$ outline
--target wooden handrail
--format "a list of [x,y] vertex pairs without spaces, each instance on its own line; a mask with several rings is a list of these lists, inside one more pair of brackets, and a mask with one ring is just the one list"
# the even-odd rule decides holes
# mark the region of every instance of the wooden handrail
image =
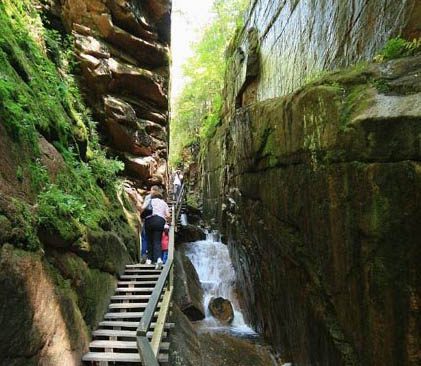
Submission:
[[[144,366],[159,366],[157,359],[164,326],[169,309],[170,302],[173,289],[173,271],[174,255],[175,227],[181,208],[184,197],[184,184],[183,184],[176,202],[172,207],[172,218],[169,236],[168,258],[155,286],[138,326],[136,334],[137,346],[141,361]],[[158,316],[157,325],[154,332],[151,343],[147,340],[147,334],[160,299],[165,289],[165,293]],[[162,323],[162,327],[158,326]]]

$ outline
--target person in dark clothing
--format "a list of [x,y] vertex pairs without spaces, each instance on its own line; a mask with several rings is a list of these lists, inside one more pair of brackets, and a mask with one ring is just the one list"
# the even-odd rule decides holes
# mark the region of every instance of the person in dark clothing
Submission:
[[155,263],[157,268],[161,268],[163,263],[161,257],[162,253],[161,244],[162,235],[166,221],[170,216],[169,208],[166,202],[162,198],[159,186],[152,186],[150,200],[145,200],[145,204],[142,208],[144,211],[150,204],[152,207],[152,211],[150,215],[145,218],[145,228],[148,239],[148,257],[147,264]]

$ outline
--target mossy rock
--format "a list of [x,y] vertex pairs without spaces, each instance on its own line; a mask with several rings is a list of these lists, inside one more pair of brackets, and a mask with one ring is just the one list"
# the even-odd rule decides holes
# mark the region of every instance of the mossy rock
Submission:
[[48,257],[49,261],[57,268],[64,279],[70,280],[70,285],[77,295],[77,300],[79,308],[86,323],[93,330],[102,318],[107,309],[110,296],[113,294],[116,283],[116,278],[109,273],[105,273],[97,269],[91,269],[84,260],[73,253],[61,253],[57,251],[52,251]]
[[80,240],[74,244],[73,249],[88,263],[90,267],[99,269],[99,270],[113,274],[118,274],[123,272],[125,265],[132,262],[126,246],[119,237],[114,232],[100,231],[89,231],[86,240]]

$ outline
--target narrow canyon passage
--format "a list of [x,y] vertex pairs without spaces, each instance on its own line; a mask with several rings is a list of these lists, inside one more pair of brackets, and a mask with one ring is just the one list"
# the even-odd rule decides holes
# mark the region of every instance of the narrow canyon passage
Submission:
[[308,365],[321,366],[413,366],[421,364],[421,0],[310,0],[1,0],[0,13],[0,366],[99,366],[112,365],[231,366]]

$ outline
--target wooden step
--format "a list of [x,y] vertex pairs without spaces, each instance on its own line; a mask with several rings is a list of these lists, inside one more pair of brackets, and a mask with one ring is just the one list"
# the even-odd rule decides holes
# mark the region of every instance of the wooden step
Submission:
[[157,279],[159,278],[159,274],[153,275],[124,275],[124,274],[120,276],[120,279]]
[[[82,361],[95,361],[99,362],[104,361],[115,362],[140,363],[140,358],[138,353],[127,353],[105,352],[89,352],[83,356]],[[158,361],[164,363],[168,363],[169,358],[168,354],[159,354]]]
[[153,264],[147,265],[149,264],[142,264],[136,263],[138,264],[132,264],[126,265],[125,269],[126,268],[134,268],[151,269],[155,269],[155,265]]
[[117,295],[111,296],[111,300],[147,300],[149,299],[151,295],[150,294],[148,295]]
[[[90,343],[90,348],[98,348],[119,349],[137,349],[137,343],[132,341],[123,341],[101,340],[95,340]],[[164,350],[165,351],[169,350],[170,343],[168,342],[161,342],[160,346],[160,350]]]
[[117,286],[124,285],[155,285],[157,281],[138,281],[132,280],[134,281],[119,281],[117,282]]
[[133,268],[128,268],[130,269],[125,269],[125,273],[129,274],[130,273],[140,273],[155,274],[159,274],[163,271],[162,270],[156,269],[151,269]]
[[138,292],[151,292],[155,289],[154,288],[146,287],[122,287],[124,288],[119,287],[117,288],[116,288],[115,292],[127,292],[131,293]]
[[[136,331],[124,330],[104,329],[98,329],[94,331],[93,330],[92,335],[95,337],[103,336],[108,337],[117,337],[132,338],[136,338]],[[152,337],[153,333],[154,332],[150,331],[148,332],[147,333],[147,337],[150,338]],[[166,332],[163,332],[163,338],[165,338],[167,334]]]
[[[111,312],[105,314],[104,319],[139,319],[142,317],[144,313],[142,312]],[[154,317],[158,316],[158,312],[155,312]]]
[[[145,303],[113,303],[109,305],[109,309],[131,309],[142,308],[146,308],[147,304],[147,302],[143,302]],[[161,303],[158,303],[158,307],[160,304]]]
[[[139,322],[121,321],[102,321],[99,323],[99,327],[115,327],[132,328],[136,328],[139,326]],[[165,329],[170,329],[174,327],[176,323],[166,323],[165,325]],[[156,323],[151,323],[151,329],[155,329]]]

